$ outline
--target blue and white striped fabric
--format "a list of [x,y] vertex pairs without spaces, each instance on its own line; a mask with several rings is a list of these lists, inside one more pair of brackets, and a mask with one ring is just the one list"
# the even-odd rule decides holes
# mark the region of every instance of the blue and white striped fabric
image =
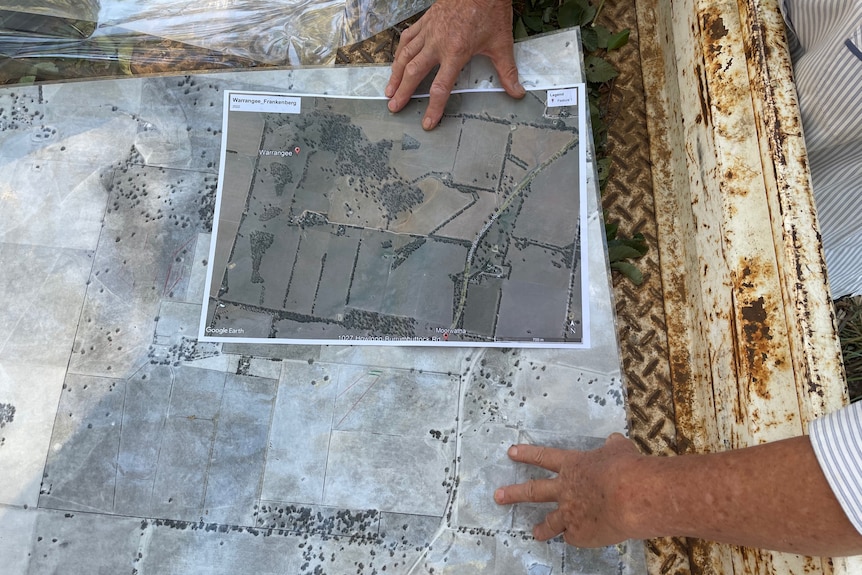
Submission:
[[862,0],[782,0],[781,6],[789,32],[794,72],[813,184],[813,189],[821,227],[829,281],[833,297],[862,294],[862,171]]
[[855,528],[862,534],[862,403],[855,403],[843,409],[813,421],[809,426],[809,433],[812,446],[819,463],[838,501]]

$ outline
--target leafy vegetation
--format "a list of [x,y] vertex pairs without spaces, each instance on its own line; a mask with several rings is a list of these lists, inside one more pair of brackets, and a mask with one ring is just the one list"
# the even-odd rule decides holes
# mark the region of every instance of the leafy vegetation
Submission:
[[[513,32],[516,39],[568,27],[580,26],[590,110],[590,117],[597,160],[597,169],[600,188],[603,193],[611,174],[612,160],[608,152],[609,95],[620,72],[603,57],[609,52],[620,49],[628,43],[630,31],[626,29],[616,32],[595,23],[606,0],[600,0],[597,5],[588,0],[514,0]],[[643,274],[631,260],[642,257],[647,251],[648,247],[642,235],[638,234],[631,237],[619,237],[619,223],[608,221],[606,213],[605,227],[608,244],[608,254],[611,268],[622,274],[635,284],[640,285],[643,281]]]
[[853,402],[862,399],[862,296],[855,297],[844,297],[835,302],[836,312],[838,319],[838,328],[850,397]]

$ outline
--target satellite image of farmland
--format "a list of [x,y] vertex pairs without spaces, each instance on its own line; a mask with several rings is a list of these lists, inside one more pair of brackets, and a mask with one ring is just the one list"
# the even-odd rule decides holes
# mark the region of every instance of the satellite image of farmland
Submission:
[[518,102],[497,91],[453,95],[440,126],[431,132],[422,131],[419,119],[427,102],[418,99],[394,116],[381,100],[239,92],[227,92],[214,242],[200,337],[212,341],[309,342],[494,346],[578,346],[584,344],[585,273],[581,264],[585,152],[580,144],[579,87],[534,91]]

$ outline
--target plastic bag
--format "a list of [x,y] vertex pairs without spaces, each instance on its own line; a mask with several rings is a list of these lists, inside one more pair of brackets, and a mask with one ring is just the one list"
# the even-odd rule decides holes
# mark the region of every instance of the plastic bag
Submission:
[[102,0],[100,6],[98,0],[41,0],[34,2],[0,0],[0,81],[52,80],[73,77],[112,76],[214,68],[331,64],[338,48],[366,39],[427,8],[431,0],[198,0]]
[[87,38],[94,32],[97,25],[99,13],[99,0],[20,0],[0,2],[0,37],[80,39]]

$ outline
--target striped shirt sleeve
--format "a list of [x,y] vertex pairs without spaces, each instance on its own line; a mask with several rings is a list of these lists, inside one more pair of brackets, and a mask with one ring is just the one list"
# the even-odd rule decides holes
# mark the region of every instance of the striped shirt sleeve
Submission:
[[780,5],[787,27],[799,104],[828,273],[828,280],[834,297],[862,294],[862,266],[859,258],[862,253],[862,227],[859,216],[862,211],[862,92],[862,0],[781,0]]
[[862,533],[862,403],[857,402],[847,407],[815,420],[808,426],[811,443],[818,461],[833,491],[845,513],[858,532]]

